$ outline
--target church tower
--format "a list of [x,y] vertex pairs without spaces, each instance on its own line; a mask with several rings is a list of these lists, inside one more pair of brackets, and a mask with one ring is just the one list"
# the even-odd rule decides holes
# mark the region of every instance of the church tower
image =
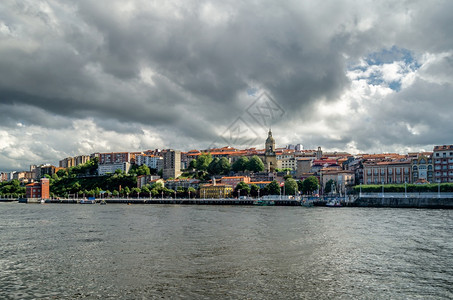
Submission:
[[269,130],[268,136],[265,143],[265,163],[268,172],[274,172],[277,167],[277,162],[275,150],[275,141],[273,137],[272,138],[272,133],[270,129]]

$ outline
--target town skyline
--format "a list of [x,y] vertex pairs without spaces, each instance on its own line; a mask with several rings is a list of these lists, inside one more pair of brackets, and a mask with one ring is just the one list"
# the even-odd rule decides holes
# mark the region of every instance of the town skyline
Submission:
[[301,143],[306,148],[315,149],[320,146],[327,151],[346,151],[352,154],[393,152],[400,153],[430,151],[435,145],[448,144],[453,140],[451,129],[453,56],[452,22],[449,12],[453,10],[452,3],[415,1],[410,3],[337,1],[330,3],[300,3],[272,4],[264,2],[250,4],[232,0],[224,3],[190,1],[165,4],[138,1],[112,2],[108,9],[100,2],[79,1],[75,3],[45,1],[3,2],[0,7],[0,170],[17,170],[41,162],[55,163],[54,159],[97,152],[132,151],[159,148],[190,150],[229,145],[234,147],[247,148],[262,145],[259,139],[271,126],[280,146]]

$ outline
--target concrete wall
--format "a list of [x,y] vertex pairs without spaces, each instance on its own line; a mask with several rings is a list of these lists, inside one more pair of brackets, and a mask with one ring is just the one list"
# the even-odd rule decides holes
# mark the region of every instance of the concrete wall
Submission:
[[407,208],[446,208],[453,209],[453,198],[423,198],[388,197],[383,198],[373,197],[361,197],[354,202],[354,206],[365,207],[384,207]]

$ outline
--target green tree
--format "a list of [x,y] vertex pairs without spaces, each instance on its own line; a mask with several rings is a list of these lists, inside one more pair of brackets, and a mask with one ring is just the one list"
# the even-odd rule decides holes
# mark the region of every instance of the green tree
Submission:
[[241,156],[238,160],[234,162],[232,166],[231,166],[233,171],[236,172],[246,171],[248,167],[248,161],[247,157],[243,156]]
[[219,174],[223,175],[227,175],[230,173],[231,167],[230,163],[228,159],[224,157],[220,158],[218,165]]
[[251,157],[247,164],[247,169],[252,172],[261,172],[265,170],[265,167],[263,161],[257,156],[255,155]]
[[281,192],[280,188],[280,184],[276,181],[274,180],[266,186],[266,193],[270,195],[279,195]]
[[220,173],[219,170],[219,165],[218,167],[219,162],[219,158],[214,158],[210,163],[207,169],[208,173],[212,175],[215,175]]
[[313,192],[318,189],[319,183],[318,179],[314,176],[311,176],[307,178],[302,182],[302,191],[304,194],[308,194]]
[[254,197],[260,196],[259,195],[259,190],[260,190],[259,186],[255,184],[251,184],[250,187],[250,195]]
[[212,160],[212,157],[210,153],[203,153],[197,158],[196,163],[196,169],[200,171],[207,171],[208,167]]
[[288,195],[295,195],[298,189],[297,188],[297,181],[292,178],[287,178],[284,185],[285,187],[285,194]]
[[198,192],[194,189],[196,188],[190,187],[187,189],[187,191],[189,194],[191,198],[195,198],[197,193]]
[[195,159],[194,159],[190,161],[188,169],[191,170],[197,169],[196,168],[196,164],[197,160]]
[[336,181],[332,179],[331,179],[327,181],[324,189],[324,194],[327,194],[336,192]]
[[249,195],[251,189],[249,185],[246,183],[242,181],[236,185],[236,186],[234,190],[234,196],[238,195],[238,190],[240,195],[241,196],[245,196]]
[[144,186],[141,188],[141,192],[140,193],[144,195],[149,196],[150,192],[150,188],[148,186]]

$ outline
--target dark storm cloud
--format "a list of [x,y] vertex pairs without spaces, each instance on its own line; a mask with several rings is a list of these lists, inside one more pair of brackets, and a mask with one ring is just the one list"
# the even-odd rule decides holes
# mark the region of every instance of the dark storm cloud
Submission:
[[[301,1],[245,3],[238,1],[213,2],[205,1],[160,2],[144,1],[8,1],[0,3],[0,125],[7,131],[18,123],[52,129],[79,130],[76,124],[89,120],[91,126],[81,130],[104,130],[109,133],[128,134],[139,139],[151,132],[159,133],[164,144],[183,149],[207,146],[237,118],[243,115],[254,98],[246,94],[248,90],[267,91],[287,113],[275,126],[292,126],[291,131],[299,132],[321,117],[313,112],[321,101],[327,109],[351,89],[351,79],[347,78],[348,66],[373,53],[382,53],[382,49],[407,49],[419,60],[426,52],[436,54],[452,51],[453,46],[451,12],[453,3],[448,2],[340,1]],[[441,74],[444,78],[420,79],[420,84],[376,103],[389,103],[381,107],[366,107],[367,113],[362,116],[364,103],[357,101],[354,116],[346,127],[345,118],[330,116],[325,129],[313,128],[312,143],[340,148],[349,143],[355,143],[365,150],[377,145],[399,145],[402,136],[407,136],[405,142],[417,145],[451,137],[445,129],[446,117],[437,118],[442,125],[434,122],[436,112],[425,112],[433,101],[442,107],[452,95],[451,88],[445,81],[452,75],[442,64],[431,65],[431,73]],[[345,128],[334,140],[329,133],[329,127],[334,130]],[[299,134],[294,137],[285,139],[297,144],[303,137]],[[104,144],[118,137],[109,135]],[[385,57],[390,62],[398,56]],[[75,140],[83,137],[78,131]],[[97,142],[89,139],[90,146]]]

